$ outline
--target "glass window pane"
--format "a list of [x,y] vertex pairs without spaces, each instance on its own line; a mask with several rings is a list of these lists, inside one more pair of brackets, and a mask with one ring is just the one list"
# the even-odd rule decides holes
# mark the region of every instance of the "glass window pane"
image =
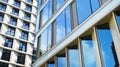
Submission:
[[92,40],[82,40],[81,44],[82,42],[82,48],[84,60],[84,63],[85,67],[96,67],[96,60],[95,56],[93,43]]
[[78,22],[79,24],[85,20],[91,13],[90,3],[89,0],[76,0],[77,6],[76,4],[77,8],[78,18]]
[[57,42],[62,39],[65,35],[65,16],[63,11],[56,20],[56,42]]
[[115,60],[113,54],[112,49],[111,45],[112,47],[112,40],[113,42],[111,34],[109,27],[109,25],[107,24],[103,24],[105,25],[101,25],[97,27],[98,38],[100,43],[100,46],[102,57],[104,64],[105,67],[114,67],[115,65]]
[[92,11],[94,12],[95,11],[100,7],[99,0],[91,0]]
[[59,57],[57,58],[58,66],[56,67],[66,67],[66,58],[64,57]]
[[45,23],[52,14],[52,0],[49,0],[49,1],[43,9],[42,12],[42,24],[40,25],[44,25]]
[[64,2],[64,0],[56,0],[56,8],[59,9],[60,5],[61,7]]
[[42,33],[41,37],[40,46],[41,53],[44,54],[47,50],[47,30],[46,30]]
[[120,28],[120,12],[117,12],[116,17],[117,22],[119,30]]
[[49,62],[48,67],[54,67],[54,64],[50,63]]
[[71,18],[70,13],[70,6],[68,6],[65,10],[65,14],[66,18],[65,16],[66,22],[66,34],[70,33],[71,31],[71,20],[70,16]]
[[[79,56],[78,52],[79,54],[78,49],[68,49],[68,54],[69,66],[72,67],[80,67]],[[74,58],[74,59],[73,60],[73,58]]]

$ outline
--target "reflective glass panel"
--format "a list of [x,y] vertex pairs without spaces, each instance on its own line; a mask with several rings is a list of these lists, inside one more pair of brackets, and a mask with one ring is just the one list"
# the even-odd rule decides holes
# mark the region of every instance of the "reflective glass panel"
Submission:
[[79,54],[78,49],[68,49],[68,54],[69,66],[72,67],[80,67],[79,56],[78,52]]
[[42,12],[42,24],[40,25],[44,25],[45,23],[49,18],[52,14],[52,0],[49,0],[49,1],[43,9]]
[[64,0],[56,0],[56,5],[57,9],[59,9],[60,5],[61,7],[64,2]]
[[100,0],[91,0],[92,12],[96,11],[100,6],[99,1]]
[[66,58],[62,56],[63,57],[59,57],[57,58],[58,66],[56,67],[66,67]]
[[81,44],[82,42],[82,48],[84,61],[84,66],[87,67],[96,67],[96,60],[95,55],[94,48],[92,40],[82,40]]
[[56,20],[56,42],[57,42],[62,39],[65,35],[65,16],[63,11],[62,14],[60,14],[58,18]]
[[55,67],[54,64],[50,63],[49,62],[48,67]]
[[90,5],[89,0],[76,0],[77,6],[76,4],[77,8],[77,12],[78,14],[77,13],[78,17],[78,22],[79,24],[85,20],[91,13],[91,9]]
[[98,39],[99,39],[100,44],[100,48],[102,57],[104,64],[105,67],[114,67],[115,65],[115,60],[113,55],[112,46],[112,40],[113,42],[111,34],[109,27],[109,25],[108,24],[105,24],[97,26]]

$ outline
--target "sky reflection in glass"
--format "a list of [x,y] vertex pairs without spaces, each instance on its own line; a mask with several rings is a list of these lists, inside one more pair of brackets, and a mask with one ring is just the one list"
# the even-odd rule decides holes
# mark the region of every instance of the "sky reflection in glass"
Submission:
[[70,67],[80,67],[79,57],[78,52],[79,54],[78,49],[68,49],[68,52],[69,64]]
[[55,67],[54,64],[50,64],[49,62],[48,67]]
[[106,26],[102,26],[98,28],[97,27],[98,39],[99,39],[101,52],[103,61],[105,67],[114,67],[115,63],[114,57],[112,51],[112,46],[111,48],[112,44],[112,38],[111,34],[110,29],[106,28],[104,28],[108,26],[108,23]]
[[66,67],[66,58],[64,57],[59,57],[57,58],[58,66],[56,67]]
[[93,43],[92,40],[82,40],[82,48],[84,61],[84,67],[96,67],[96,60],[95,56]]

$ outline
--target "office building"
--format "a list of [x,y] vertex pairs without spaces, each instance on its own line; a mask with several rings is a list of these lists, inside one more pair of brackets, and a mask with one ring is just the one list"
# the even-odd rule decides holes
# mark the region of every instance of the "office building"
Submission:
[[31,67],[32,63],[33,48],[34,42],[35,31],[36,21],[37,5],[37,0],[0,0],[0,67]]
[[39,1],[38,11],[37,15],[36,32],[35,44],[37,48],[37,59],[34,64],[33,62],[33,67],[120,67],[120,0],[43,0]]

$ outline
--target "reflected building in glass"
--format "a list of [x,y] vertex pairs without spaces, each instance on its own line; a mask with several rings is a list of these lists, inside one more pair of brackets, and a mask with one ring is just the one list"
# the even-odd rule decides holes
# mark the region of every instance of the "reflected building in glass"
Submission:
[[38,0],[38,7],[37,20],[36,29],[35,46],[37,49],[36,53],[37,59],[33,64],[33,67],[119,67],[120,65],[120,0]]

